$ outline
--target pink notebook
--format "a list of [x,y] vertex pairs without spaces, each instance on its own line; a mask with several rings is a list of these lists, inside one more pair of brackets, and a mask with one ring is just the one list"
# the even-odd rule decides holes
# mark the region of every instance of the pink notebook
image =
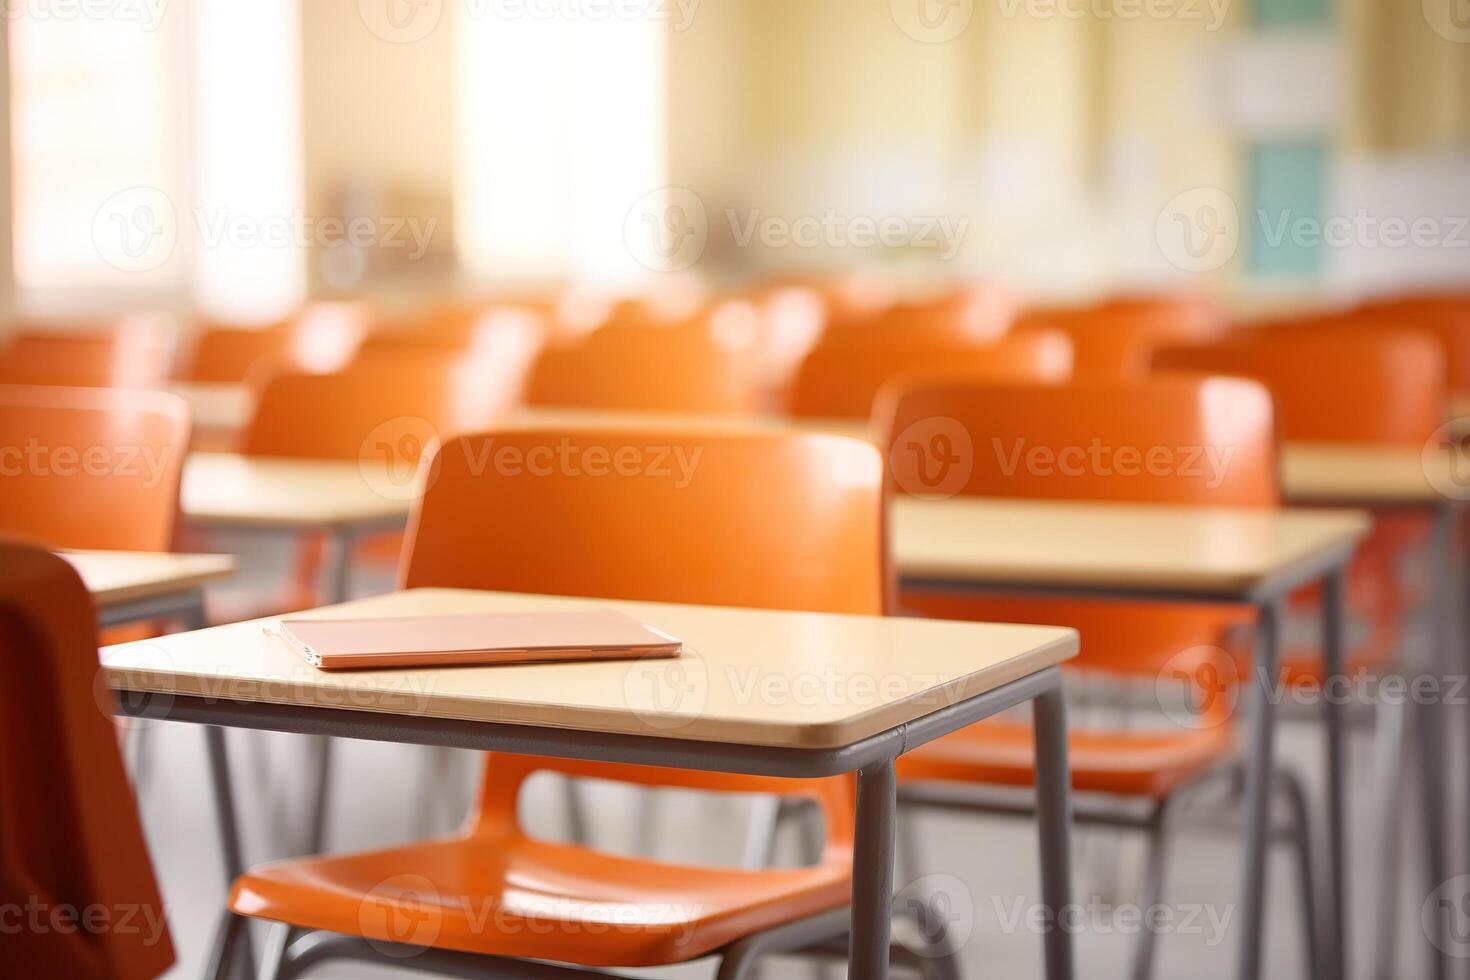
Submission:
[[616,610],[581,612],[490,614],[344,620],[284,619],[278,634],[312,665],[327,670],[374,668],[410,668],[678,656],[682,641]]

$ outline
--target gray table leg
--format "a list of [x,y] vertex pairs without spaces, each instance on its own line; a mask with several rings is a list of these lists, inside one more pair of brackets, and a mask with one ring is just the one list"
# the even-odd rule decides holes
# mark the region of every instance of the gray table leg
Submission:
[[[321,854],[325,851],[327,837],[333,753],[330,738],[323,736],[310,737],[308,754],[313,776],[307,822],[305,854]],[[329,542],[329,558],[326,572],[327,600],[332,604],[344,602],[350,598],[351,580],[351,554],[353,535],[349,529],[343,527],[335,529]]]
[[1034,701],[1034,729],[1042,894],[1051,928],[1045,935],[1045,975],[1048,980],[1071,980],[1075,972],[1072,934],[1062,925],[1071,897],[1070,837],[1072,822],[1065,699],[1059,671],[1054,668],[1056,685]]
[[[226,892],[245,869],[225,733],[219,726],[207,725],[203,727],[211,788],[214,800]],[[244,976],[253,976],[255,972],[254,955],[249,929],[229,912],[225,912],[216,934],[206,977],[227,976],[235,964],[243,960]],[[203,594],[199,593],[197,604],[184,619],[187,629],[202,629],[207,623]]]
[[[1447,708],[1435,698],[1425,703],[1411,703],[1409,707],[1416,730],[1415,747],[1418,753],[1424,844],[1428,889],[1432,891],[1449,876],[1446,782],[1449,776],[1444,761],[1454,741],[1447,723]],[[1431,569],[1434,628],[1434,655],[1426,666],[1430,673],[1443,681],[1446,676],[1460,671],[1462,658],[1456,648],[1455,531],[1457,508],[1448,502],[1437,511],[1432,541]],[[1437,980],[1444,980],[1456,972],[1448,950],[1453,949],[1445,916],[1433,916],[1431,925],[1430,976]]]
[[860,770],[858,774],[851,921],[848,977],[852,980],[886,980],[889,966],[897,803],[896,764],[890,759]]
[[[1346,820],[1345,752],[1347,733],[1346,714],[1349,708],[1345,698],[1326,697],[1325,701],[1327,828],[1327,895],[1316,906],[1324,911],[1325,932],[1319,946],[1323,953],[1322,962],[1328,977],[1346,977],[1347,952],[1345,948],[1348,902]],[[1335,681],[1339,678],[1346,680],[1345,652],[1346,606],[1343,569],[1339,569],[1327,575],[1323,587],[1323,645],[1326,691],[1348,690]],[[1316,924],[1308,922],[1307,929],[1313,929]]]
[[1242,895],[1241,935],[1236,975],[1239,980],[1259,980],[1263,947],[1263,919],[1268,851],[1270,840],[1270,807],[1274,780],[1273,745],[1275,730],[1275,693],[1279,683],[1279,653],[1281,616],[1278,599],[1260,606],[1253,671],[1255,697],[1251,704],[1245,794],[1245,859]]

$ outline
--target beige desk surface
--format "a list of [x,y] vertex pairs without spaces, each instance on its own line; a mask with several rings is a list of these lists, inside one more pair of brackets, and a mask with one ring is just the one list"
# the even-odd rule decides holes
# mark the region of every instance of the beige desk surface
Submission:
[[130,602],[174,594],[195,588],[207,582],[229,577],[237,570],[235,556],[161,553],[91,551],[72,551],[60,553],[78,572],[97,606],[107,608]]
[[692,429],[711,431],[746,432],[771,432],[806,431],[843,435],[864,439],[872,439],[866,422],[840,419],[796,419],[775,415],[708,415],[642,412],[614,412],[594,410],[544,408],[525,408],[517,411],[506,423],[508,427],[549,428]]
[[248,387],[240,384],[208,384],[185,382],[170,382],[168,390],[182,398],[189,406],[195,428],[231,431],[242,430],[249,421],[253,408],[253,401]]
[[891,530],[894,563],[902,576],[1000,584],[1024,584],[1085,588],[1101,587],[1239,595],[1352,544],[1369,529],[1368,516],[1355,512],[1307,510],[1253,510],[969,499],[933,501],[899,498],[892,503]]
[[1436,504],[1452,497],[1470,500],[1470,460],[1452,458],[1447,449],[1441,456],[1419,450],[1388,447],[1290,443],[1283,448],[1281,472],[1284,496],[1290,501],[1307,503],[1396,504]]
[[412,590],[311,612],[322,617],[393,616],[599,608],[620,608],[683,639],[687,652],[678,659],[327,674],[310,667],[279,638],[263,630],[277,620],[258,620],[105,648],[101,655],[113,688],[181,695],[205,695],[277,703],[744,744],[829,748],[847,745],[1067,660],[1077,653],[1078,635],[1070,629],[748,610],[444,590]]
[[225,453],[192,453],[186,461],[181,492],[181,509],[187,518],[198,523],[240,527],[298,529],[384,522],[407,518],[411,502],[412,491],[396,492],[402,488],[376,486],[356,461],[325,461],[258,458]]

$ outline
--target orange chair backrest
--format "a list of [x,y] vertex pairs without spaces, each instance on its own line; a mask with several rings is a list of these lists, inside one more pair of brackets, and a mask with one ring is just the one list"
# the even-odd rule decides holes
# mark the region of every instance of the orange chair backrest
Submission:
[[895,344],[876,340],[819,345],[807,356],[798,372],[791,391],[790,413],[796,417],[867,419],[871,415],[875,398],[884,384],[907,373],[941,368],[956,375],[972,377],[977,381],[1020,381],[1051,383],[1067,381],[1072,369],[1072,348],[1070,340],[1058,331],[1036,331],[986,344],[949,344],[914,342]]
[[0,534],[32,540],[52,548],[169,551],[178,510],[179,484],[189,438],[188,407],[175,396],[163,393],[97,388],[58,388],[39,386],[0,386]]
[[423,356],[357,364],[332,374],[285,372],[271,375],[260,390],[251,420],[242,434],[240,449],[245,454],[296,458],[381,460],[394,466],[415,466],[434,440],[492,425],[510,406],[515,393],[495,383],[494,370],[471,357],[450,356],[440,357]]
[[151,866],[136,806],[123,768],[114,727],[103,713],[97,694],[96,626],[89,595],[74,570],[63,560],[42,550],[11,542],[0,542],[0,908],[11,910],[4,940],[5,971],[15,977],[88,977],[133,980],[156,977],[172,965],[174,954],[162,899]]
[[1296,441],[1369,443],[1421,447],[1445,421],[1447,409],[1444,362],[1440,346],[1429,336],[1404,333],[1357,333],[1307,327],[1254,333],[1247,327],[1225,342],[1209,346],[1160,349],[1154,356],[1155,371],[1198,371],[1256,379],[1271,391],[1282,438]]
[[1218,336],[1224,325],[1213,311],[1203,303],[1186,299],[1156,299],[1136,298],[1118,300],[1084,308],[1035,309],[1024,314],[1013,327],[1013,333],[1023,334],[1038,329],[1062,330],[1072,340],[1074,347],[1074,371],[1077,376],[1138,380],[1147,375],[1151,353],[1155,347],[1165,344],[1200,342]]
[[948,345],[975,344],[993,341],[1007,334],[1015,315],[1013,299],[998,289],[960,289],[934,298],[893,303],[880,309],[834,316],[822,340],[823,345],[851,342],[864,343],[875,339],[886,344],[921,343]]
[[[492,361],[515,361],[519,375],[527,374],[545,340],[546,329],[545,317],[531,310],[510,308],[496,308],[476,311],[472,317],[440,319],[427,314],[421,319],[378,331],[365,338],[355,354],[354,363],[362,363],[378,359],[431,356],[439,357],[473,353]],[[524,384],[525,377],[518,378],[518,388]]]
[[[819,434],[710,434],[638,431],[513,431],[462,437],[445,443],[434,459],[425,492],[410,522],[402,580],[403,587],[452,587],[654,601],[865,614],[881,614],[886,594],[881,456],[863,441]],[[792,792],[799,786],[787,780],[597,766],[598,776],[747,792]],[[847,806],[845,780],[813,781],[828,808]],[[503,812],[506,795],[499,770],[487,782],[487,812]],[[536,768],[563,769],[569,763],[538,759]]]
[[260,328],[236,327],[206,327],[197,334],[188,360],[181,374],[182,380],[204,384],[238,384],[244,382],[252,367],[261,362],[289,361],[292,342],[290,331],[283,324]]
[[1138,382],[1082,381],[1063,386],[981,385],[940,376],[932,380],[905,378],[884,390],[874,416],[876,424],[886,424],[891,478],[896,489],[910,494],[1251,507],[1271,507],[1280,503],[1272,400],[1261,384],[1234,378],[1169,377]]
[[533,369],[527,400],[530,404],[550,407],[714,414],[749,412],[755,405],[757,382],[756,347],[759,331],[758,312],[741,304],[727,304],[685,322],[669,326],[613,322],[571,343],[546,348]]
[[1430,334],[1438,340],[1445,354],[1447,381],[1450,390],[1458,394],[1470,394],[1470,299],[1450,297],[1417,297],[1367,304],[1351,312],[1330,317],[1327,322],[1363,329]]
[[165,315],[139,314],[121,318],[118,322],[79,328],[22,327],[0,343],[0,383],[91,387],[156,388],[168,377],[175,333],[173,322]]

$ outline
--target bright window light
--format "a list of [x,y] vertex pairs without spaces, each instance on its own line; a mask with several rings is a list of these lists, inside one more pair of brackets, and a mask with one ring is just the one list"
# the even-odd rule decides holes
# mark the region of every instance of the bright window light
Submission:
[[475,272],[500,279],[572,278],[615,285],[627,284],[647,274],[624,241],[624,222],[635,204],[666,181],[665,47],[668,24],[656,16],[595,19],[572,16],[577,7],[563,4],[560,17],[533,17],[530,3],[521,17],[497,16],[495,4],[458,8],[458,149],[456,203],[456,242],[463,265]]
[[194,260],[192,274],[196,303],[205,314],[225,321],[266,322],[286,316],[304,301],[307,287],[306,257],[299,235],[276,233],[298,227],[304,206],[301,135],[300,20],[299,0],[195,0],[196,201],[193,214]]
[[178,46],[180,16],[168,16],[169,6],[145,4],[103,8],[93,17],[22,16],[10,19],[13,223],[15,275],[22,297],[82,290],[119,292],[166,289],[180,280],[182,263],[177,246],[177,208],[183,168],[179,153]]

